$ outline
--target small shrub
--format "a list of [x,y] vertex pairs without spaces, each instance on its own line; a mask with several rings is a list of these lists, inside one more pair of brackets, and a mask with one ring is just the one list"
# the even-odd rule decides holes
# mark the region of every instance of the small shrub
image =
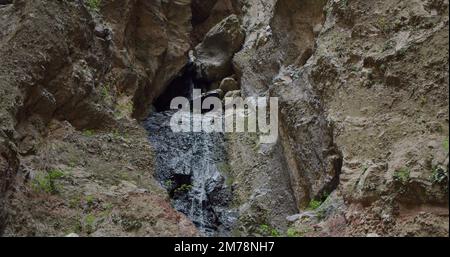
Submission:
[[92,130],[86,129],[88,130],[83,131],[83,135],[86,137],[93,137],[95,134],[93,130]]
[[300,237],[303,235],[300,232],[293,228],[289,228],[286,233],[287,235],[287,237]]
[[396,171],[395,170],[393,177],[394,181],[400,182],[400,183],[404,184],[408,182],[410,178],[410,173],[409,169],[405,168],[402,168]]
[[184,184],[174,190],[174,193],[184,193],[188,192],[192,190],[193,186],[188,184]]
[[89,214],[85,217],[84,222],[84,228],[86,232],[90,234],[91,233],[95,231],[95,227],[96,217],[94,215],[90,214]]
[[449,141],[448,137],[445,141],[444,139],[443,146],[444,150],[447,152],[449,152]]
[[114,207],[112,203],[105,203],[103,206],[104,209],[108,211],[111,211],[113,208]]
[[388,20],[384,17],[380,17],[377,21],[377,26],[384,35],[387,35],[391,29],[391,27]]
[[319,208],[321,206],[322,202],[317,200],[311,200],[311,202],[309,204],[307,209],[310,210],[315,210]]
[[54,170],[51,170],[45,174],[40,174],[33,180],[32,185],[32,186],[35,191],[48,193],[51,194],[55,194],[59,191],[56,184],[56,180],[60,179],[64,177],[64,172],[61,172],[63,171],[56,169],[52,169]]
[[434,184],[440,184],[444,182],[448,181],[448,175],[445,171],[445,170],[440,167],[434,167],[433,170],[432,174],[430,177],[431,182]]
[[112,133],[112,138],[117,141],[118,139],[119,141],[122,137],[122,135],[118,129],[115,129]]
[[78,208],[80,206],[81,200],[80,196],[78,195],[76,196],[75,196],[69,200],[68,206],[73,209]]
[[139,230],[142,226],[142,222],[139,220],[133,217],[122,217],[121,224],[123,229],[128,232]]
[[167,188],[172,188],[173,182],[173,181],[169,179],[169,180],[164,181],[164,186]]
[[323,209],[321,211],[320,209],[317,213],[317,217],[320,221],[325,219],[327,215],[326,211]]
[[131,116],[133,113],[134,108],[133,104],[131,100],[127,101],[122,101],[117,104],[115,112],[115,116],[118,120],[127,116]]
[[278,237],[280,236],[280,233],[274,228],[273,228],[266,224],[262,224],[261,226],[260,224],[259,231],[260,233],[265,236]]
[[341,8],[345,8],[348,7],[348,0],[342,0],[340,3],[339,7]]
[[89,195],[85,197],[86,204],[89,206],[90,206],[94,205],[95,199],[96,198],[92,195]]
[[92,11],[99,11],[100,9],[101,0],[85,0],[85,3],[89,10]]
[[110,90],[108,85],[103,85],[100,90],[100,93],[103,100],[104,101],[107,103],[111,103],[113,99],[112,98],[109,92],[109,90]]

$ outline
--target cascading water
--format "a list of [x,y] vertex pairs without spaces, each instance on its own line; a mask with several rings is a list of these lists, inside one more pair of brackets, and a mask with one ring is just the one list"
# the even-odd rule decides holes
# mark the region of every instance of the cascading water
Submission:
[[[175,208],[189,217],[203,234],[210,236],[224,236],[229,235],[230,229],[235,219],[234,213],[229,207],[232,192],[231,185],[227,185],[226,172],[227,164],[224,135],[220,133],[190,132],[177,133],[173,132],[170,126],[171,117],[177,111],[169,110],[162,111],[160,107],[158,112],[152,113],[146,121],[145,126],[149,133],[149,138],[155,150],[156,156],[156,174],[157,178],[170,194]],[[180,78],[178,87],[194,89],[193,81],[188,75]],[[202,114],[194,115],[186,113],[193,121],[202,119]],[[167,102],[161,105],[168,107]]]

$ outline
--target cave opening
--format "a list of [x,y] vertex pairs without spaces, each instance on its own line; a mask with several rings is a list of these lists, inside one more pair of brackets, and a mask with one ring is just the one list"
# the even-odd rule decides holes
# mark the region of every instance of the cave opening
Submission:
[[177,97],[185,97],[190,100],[192,100],[192,95],[193,89],[201,89],[203,93],[207,91],[209,84],[201,80],[197,79],[196,72],[193,64],[189,62],[182,70],[179,74],[167,87],[164,91],[154,102],[154,107],[157,112],[162,112],[170,110],[170,104],[173,99]]

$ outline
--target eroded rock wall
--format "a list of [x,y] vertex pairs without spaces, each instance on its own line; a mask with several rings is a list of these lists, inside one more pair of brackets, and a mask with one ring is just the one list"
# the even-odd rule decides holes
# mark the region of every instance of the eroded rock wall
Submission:
[[[281,112],[279,144],[283,152],[282,160],[274,161],[270,167],[256,167],[245,169],[246,164],[239,163],[234,167],[238,176],[243,168],[251,174],[259,174],[266,169],[273,170],[273,166],[286,167],[298,208],[303,212],[311,200],[316,200],[310,208],[326,199],[319,209],[311,212],[317,219],[305,225],[301,217],[312,217],[310,212],[292,217],[294,230],[301,235],[448,235],[448,93],[448,1],[415,1],[408,3],[401,1],[354,1],[244,1],[242,18],[247,37],[244,47],[234,58],[234,67],[240,81],[242,93],[247,96],[264,95],[279,96]],[[252,147],[242,140],[235,140],[231,145],[231,153],[242,148],[252,153]],[[248,192],[258,192],[248,181],[241,181]]]
[[[189,48],[190,14],[190,1],[102,1],[98,6],[82,1],[30,1],[16,0],[1,6],[0,70],[1,110],[0,114],[1,230],[4,235],[28,235],[37,236],[64,235],[70,233],[99,236],[122,235],[196,235],[197,231],[190,221],[171,207],[167,195],[153,179],[152,150],[147,141],[147,134],[131,117],[144,118],[153,100],[186,63]],[[130,209],[140,209],[138,214]]]

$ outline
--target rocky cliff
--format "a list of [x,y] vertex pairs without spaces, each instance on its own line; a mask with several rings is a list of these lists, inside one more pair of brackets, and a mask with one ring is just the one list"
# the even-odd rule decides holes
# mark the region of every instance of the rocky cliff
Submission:
[[170,96],[182,95],[187,77],[204,90],[230,96],[278,96],[280,107],[279,140],[272,144],[261,144],[255,134],[226,134],[220,169],[226,179],[225,188],[231,189],[229,209],[237,215],[229,231],[232,235],[293,236],[448,236],[448,139],[449,129],[448,0],[413,0],[408,2],[397,0],[219,0],[101,0],[30,1],[0,1],[0,232],[7,236],[43,236],[75,234],[97,236],[193,236],[201,234],[190,219],[172,206],[170,187],[157,179],[158,142],[151,144],[141,122]]

